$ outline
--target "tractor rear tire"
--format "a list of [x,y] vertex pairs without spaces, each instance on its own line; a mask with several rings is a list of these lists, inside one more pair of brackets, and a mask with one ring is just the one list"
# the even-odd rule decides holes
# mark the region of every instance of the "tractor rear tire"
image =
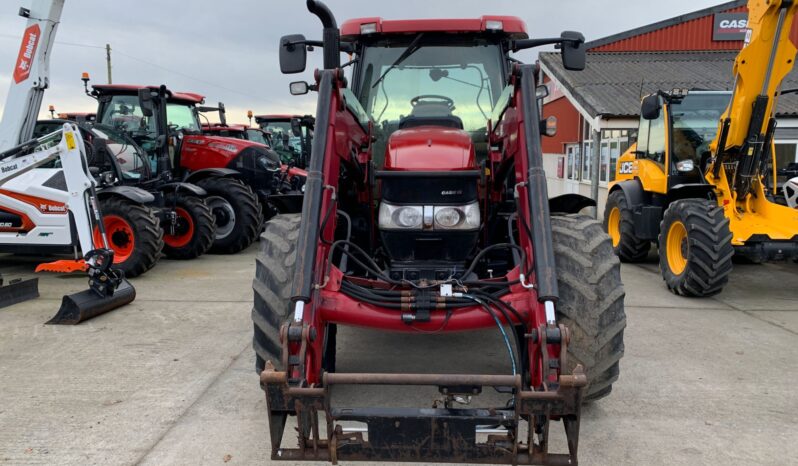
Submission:
[[634,233],[633,212],[628,205],[626,197],[622,191],[618,190],[611,193],[608,197],[604,214],[604,227],[611,238],[614,251],[623,262],[634,263],[645,260],[651,247],[651,241],[639,239]]
[[209,177],[195,182],[209,193],[205,199],[214,216],[216,224],[216,234],[210,252],[220,254],[233,254],[247,248],[255,241],[259,234],[262,218],[261,208],[257,198],[251,188],[240,180],[233,178]]
[[619,378],[619,362],[624,353],[623,335],[626,324],[624,305],[625,294],[620,274],[620,261],[613,251],[612,242],[600,223],[588,216],[575,214],[551,217],[554,251],[560,296],[557,308],[557,320],[569,327],[571,338],[568,346],[567,371],[572,371],[577,364],[582,364],[589,382],[583,393],[583,400],[587,402],[607,396],[612,391],[612,384]]
[[186,260],[193,259],[200,256],[209,250],[213,242],[215,231],[214,219],[208,206],[199,198],[195,196],[178,193],[165,196],[165,205],[169,208],[175,205],[179,216],[182,217],[182,221],[187,223],[188,232],[183,235],[172,236],[164,233],[164,252],[170,259]]
[[730,223],[723,210],[715,202],[704,199],[685,199],[672,202],[665,212],[660,226],[659,243],[659,260],[661,273],[669,289],[676,294],[691,297],[706,297],[719,293],[726,284],[733,266],[732,261],[734,251],[731,241]]
[[274,217],[265,223],[265,229],[259,242],[260,251],[256,259],[256,275],[253,281],[254,297],[252,316],[254,330],[253,345],[256,355],[256,369],[258,373],[263,371],[266,361],[270,360],[277,369],[282,369],[282,348],[279,335],[281,326],[292,318],[292,309],[290,300],[293,277],[296,266],[296,249],[299,233],[301,214],[281,214]]
[[[156,264],[160,257],[164,246],[163,233],[159,225],[158,220],[151,208],[142,205],[123,198],[114,196],[102,199],[100,203],[100,208],[105,220],[104,224],[109,247],[115,252],[113,268],[123,271],[126,277],[130,278],[138,276],[149,270]],[[95,235],[99,235],[99,230],[95,228]]]

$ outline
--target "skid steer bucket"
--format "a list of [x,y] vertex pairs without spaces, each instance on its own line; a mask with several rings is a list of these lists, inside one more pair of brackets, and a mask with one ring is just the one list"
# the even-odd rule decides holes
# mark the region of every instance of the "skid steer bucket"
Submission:
[[37,278],[25,280],[20,279],[12,280],[5,284],[1,274],[0,277],[0,309],[15,304],[39,297],[38,282]]
[[110,295],[101,295],[92,289],[86,290],[63,297],[61,306],[55,316],[47,322],[47,324],[74,325],[120,307],[133,301],[136,295],[135,289],[127,280],[122,279],[115,291]]

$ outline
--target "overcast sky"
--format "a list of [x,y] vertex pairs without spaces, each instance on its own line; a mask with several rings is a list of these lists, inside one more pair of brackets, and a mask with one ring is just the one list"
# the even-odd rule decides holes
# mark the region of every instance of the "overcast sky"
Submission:
[[[49,103],[59,111],[95,111],[95,101],[84,95],[80,76],[83,71],[89,72],[94,83],[106,82],[105,43],[112,45],[113,83],[167,84],[171,90],[196,92],[206,96],[209,103],[225,102],[230,122],[245,122],[247,108],[256,113],[314,113],[315,95],[293,97],[288,94],[288,82],[299,79],[312,79],[312,71],[321,61],[321,51],[311,53],[308,71],[301,75],[280,75],[277,57],[277,45],[282,34],[301,33],[313,39],[321,39],[321,24],[306,11],[304,0],[195,0],[187,1],[165,0],[66,0],[51,60],[51,87],[46,92],[40,115],[45,116]],[[553,1],[531,0],[407,0],[395,1],[369,0],[326,0],[339,22],[356,17],[380,16],[387,19],[461,17],[477,17],[484,14],[517,15],[524,19],[532,37],[559,35],[562,30],[578,30],[591,40],[721,3],[716,0],[671,0],[664,2],[625,0],[565,0]],[[4,104],[13,68],[26,20],[16,15],[20,6],[30,6],[30,0],[2,0],[0,7],[0,108]],[[517,56],[524,61],[534,60],[535,53],[527,51]]]

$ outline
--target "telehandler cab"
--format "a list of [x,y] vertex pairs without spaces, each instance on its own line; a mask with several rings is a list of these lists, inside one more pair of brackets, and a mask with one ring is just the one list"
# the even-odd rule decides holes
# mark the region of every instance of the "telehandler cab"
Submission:
[[[322,21],[324,41],[311,41],[298,34],[280,40],[280,64],[284,74],[304,71],[307,46],[324,47],[324,68],[315,72],[315,83],[293,82],[292,93],[319,92],[315,129],[302,215],[278,215],[266,224],[256,265],[253,312],[256,365],[268,404],[272,454],[274,460],[461,462],[515,464],[576,464],[581,402],[608,395],[619,373],[625,319],[619,262],[599,222],[575,212],[593,201],[579,197],[548,199],[540,144],[541,124],[536,97],[537,69],[509,57],[512,51],[548,44],[559,45],[567,69],[583,69],[585,62],[584,37],[569,31],[556,38],[529,39],[520,18],[488,15],[477,19],[392,21],[373,18],[349,20],[339,28],[330,10],[321,1],[307,0],[308,9]],[[336,325],[362,326],[397,332],[440,333],[496,327],[505,344],[511,369],[501,374],[342,373],[336,371]],[[438,387],[445,400],[442,406],[420,406],[416,408],[342,407],[331,405],[330,392],[337,385],[414,385]],[[454,406],[457,400],[477,394],[488,386],[508,395],[508,403],[494,409],[462,409]],[[549,453],[548,435],[551,421],[563,422],[569,451]],[[298,426],[296,447],[283,439],[288,416],[295,416]],[[340,52],[352,53],[353,61],[341,66]],[[351,420],[366,424],[365,430],[351,430]]]
[[638,139],[617,161],[615,180],[610,186],[604,217],[605,226],[612,239],[614,249],[623,261],[638,262],[647,256],[652,242],[658,242],[660,270],[668,288],[678,295],[701,297],[719,293],[727,283],[734,254],[755,261],[798,259],[798,213],[792,200],[793,186],[798,186],[798,179],[787,181],[783,188],[778,187],[773,139],[776,123],[774,112],[782,81],[793,67],[797,49],[789,37],[798,4],[790,1],[770,1],[750,0],[749,5],[748,38],[734,65],[735,86],[733,91],[692,91],[685,89],[654,93],[643,98]]

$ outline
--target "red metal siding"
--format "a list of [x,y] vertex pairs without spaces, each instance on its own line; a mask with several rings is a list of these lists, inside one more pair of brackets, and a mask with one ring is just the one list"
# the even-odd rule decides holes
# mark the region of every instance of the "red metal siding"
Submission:
[[565,144],[578,142],[579,138],[579,113],[565,96],[544,105],[543,117],[554,116],[557,118],[557,134],[552,137],[542,137],[542,148],[544,153],[555,154],[563,154],[565,151]]
[[[743,41],[713,41],[712,36],[714,15],[710,14],[706,16],[621,40],[591,49],[590,52],[675,51],[738,50],[743,46]],[[790,36],[792,41],[798,45],[798,21],[794,21]],[[730,13],[746,12],[747,8],[743,6],[726,11]]]

